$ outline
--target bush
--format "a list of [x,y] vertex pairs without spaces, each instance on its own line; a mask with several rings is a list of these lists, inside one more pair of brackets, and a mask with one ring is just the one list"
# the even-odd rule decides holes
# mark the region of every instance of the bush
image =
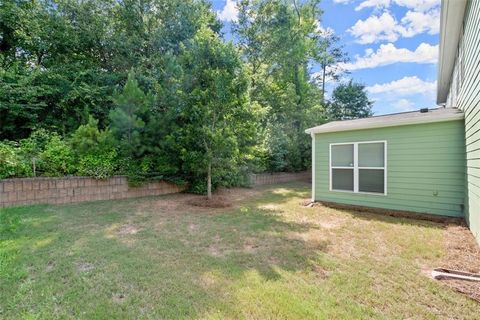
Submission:
[[103,179],[107,178],[111,176],[115,173],[116,165],[116,160],[117,154],[115,150],[111,150],[111,151],[107,153],[97,154],[87,154],[81,157],[80,159],[77,173],[81,175],[90,176],[99,179]]
[[18,152],[25,166],[30,167],[31,175],[36,177],[37,173],[37,169],[41,169],[42,165],[41,158],[41,154],[45,149],[45,147],[52,137],[52,133],[49,132],[44,129],[40,129],[33,132],[29,138],[21,140],[19,144],[19,148]]
[[45,150],[40,154],[42,165],[45,175],[52,176],[61,176],[73,173],[74,169],[74,158],[72,150],[69,144],[62,140],[61,137],[55,134],[53,135],[45,146]]
[[114,140],[113,136],[109,130],[98,130],[98,121],[91,116],[89,116],[88,123],[80,126],[73,134],[70,142],[78,164],[77,170],[77,174],[89,176],[99,179],[104,179],[114,174],[117,166],[117,153],[114,146]]
[[79,157],[96,154],[110,154],[114,148],[114,140],[113,136],[109,130],[98,130],[98,120],[90,116],[87,124],[79,126],[77,130],[74,132],[70,141],[72,148],[77,156]]
[[5,141],[0,143],[0,179],[23,176],[31,176],[31,169],[29,165],[25,163],[21,157],[17,143]]
[[145,181],[149,180],[150,176],[152,164],[152,159],[148,157],[141,159],[135,160],[126,156],[119,161],[120,166],[119,173],[127,176],[129,185],[134,187],[142,185]]

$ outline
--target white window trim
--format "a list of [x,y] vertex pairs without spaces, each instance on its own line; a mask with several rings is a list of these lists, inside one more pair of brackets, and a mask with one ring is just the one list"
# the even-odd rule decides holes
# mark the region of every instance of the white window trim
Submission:
[[[387,140],[379,140],[377,141],[363,141],[355,142],[333,143],[329,143],[329,191],[333,192],[352,193],[364,194],[382,196],[387,196]],[[384,143],[384,167],[358,167],[358,144],[370,144],[373,143]],[[384,170],[384,193],[365,192],[359,191],[359,169]],[[345,166],[332,166],[332,146],[336,145],[353,145],[354,149],[353,151],[354,163],[353,167]],[[349,169],[353,170],[354,178],[354,191],[345,190],[341,190],[333,189],[332,184],[332,177],[333,169]]]

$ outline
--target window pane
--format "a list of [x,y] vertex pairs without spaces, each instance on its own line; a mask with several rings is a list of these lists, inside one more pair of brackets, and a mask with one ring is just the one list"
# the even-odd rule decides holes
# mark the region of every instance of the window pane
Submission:
[[353,191],[354,189],[354,181],[353,183],[354,178],[353,169],[332,169],[332,189],[337,190],[342,190]]
[[366,169],[359,169],[359,191],[362,192],[384,193],[384,170]]
[[353,144],[348,144],[346,145],[332,145],[331,148],[332,155],[331,153],[332,161],[332,166],[340,166],[353,167],[353,151],[354,149]]
[[367,143],[363,144],[358,144],[358,163],[359,167],[384,167],[384,143]]

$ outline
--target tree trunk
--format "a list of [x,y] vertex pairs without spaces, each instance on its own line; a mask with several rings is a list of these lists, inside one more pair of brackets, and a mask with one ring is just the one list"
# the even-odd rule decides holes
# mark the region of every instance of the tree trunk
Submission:
[[211,174],[211,162],[209,162],[208,165],[207,182],[207,197],[209,200],[212,199],[212,195]]

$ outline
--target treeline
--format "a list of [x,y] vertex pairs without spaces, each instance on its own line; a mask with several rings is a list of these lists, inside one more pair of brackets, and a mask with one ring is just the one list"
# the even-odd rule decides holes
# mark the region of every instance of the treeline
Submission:
[[[310,137],[304,134],[305,128],[329,120],[371,115],[371,104],[366,97],[363,86],[351,82],[341,85],[333,94],[331,102],[325,101],[323,86],[326,78],[337,79],[342,71],[335,67],[346,58],[333,35],[325,33],[319,25],[322,12],[318,1],[272,0],[243,0],[238,2],[239,17],[233,28],[235,44],[223,40],[220,23],[208,2],[200,0],[5,0],[0,5],[0,143],[0,178],[16,176],[82,174],[104,177],[116,173],[127,174],[134,180],[157,178],[192,182],[193,191],[204,192],[212,186],[242,184],[248,172],[304,170],[310,164]],[[313,77],[312,67],[320,64],[320,78]]]

